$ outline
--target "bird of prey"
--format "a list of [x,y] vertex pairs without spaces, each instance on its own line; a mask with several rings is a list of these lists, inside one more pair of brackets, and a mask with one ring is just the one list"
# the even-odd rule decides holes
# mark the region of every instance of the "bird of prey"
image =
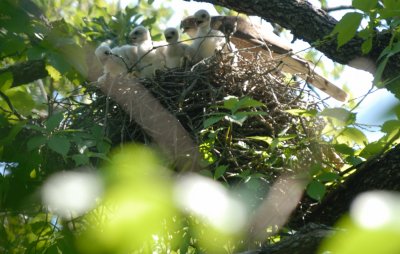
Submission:
[[179,31],[175,28],[168,28],[164,31],[164,35],[168,44],[164,51],[165,56],[166,60],[166,67],[169,68],[176,68],[182,66],[183,60],[186,56],[186,58],[191,58],[190,48],[189,45],[185,44],[181,42],[178,42],[179,38]]
[[[329,81],[321,75],[315,72],[315,68],[312,63],[292,53],[292,49],[291,45],[272,32],[268,32],[260,26],[252,23],[247,19],[237,16],[215,16],[211,18],[211,28],[221,31],[227,36],[231,36],[230,39],[238,49],[241,55],[246,58],[250,58],[254,55],[248,52],[263,52],[269,59],[280,62],[279,67],[281,71],[298,76],[305,80],[310,84],[336,99],[340,101],[346,101],[348,96],[347,93]],[[190,37],[195,38],[200,28],[197,23],[197,19],[193,16],[190,16],[181,21],[181,27]]]
[[130,33],[130,37],[134,45],[137,45],[137,54],[138,58],[137,69],[139,72],[139,76],[144,78],[148,78],[154,76],[156,70],[164,68],[165,62],[165,57],[162,49],[165,43],[161,45],[157,46],[153,44],[150,33],[148,29],[142,26],[138,26]]
[[122,73],[126,73],[128,69],[127,68],[123,61],[119,57],[115,56],[118,55],[120,48],[118,47],[112,49],[107,45],[103,43],[95,50],[95,54],[100,62],[101,62],[103,66],[103,70],[104,74],[108,74],[113,77],[114,77]]
[[124,59],[125,62],[128,67],[131,68],[138,60],[138,51],[137,46],[129,45],[124,45],[119,47],[118,47],[115,53]]
[[[216,50],[226,49],[227,43],[225,35],[221,31],[213,29],[210,26],[211,18],[209,14],[206,10],[199,10],[194,14],[196,33],[193,38],[195,38],[190,46],[194,53],[193,60],[196,62],[208,57],[213,56]],[[233,48],[233,45],[230,46]]]

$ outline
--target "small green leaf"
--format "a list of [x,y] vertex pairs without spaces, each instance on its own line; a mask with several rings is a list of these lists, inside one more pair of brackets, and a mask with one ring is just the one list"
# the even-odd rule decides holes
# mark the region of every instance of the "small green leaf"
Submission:
[[309,196],[314,199],[318,201],[321,201],[324,196],[326,192],[326,188],[325,185],[318,181],[314,180],[312,180],[308,185],[306,191]]
[[372,142],[365,146],[363,150],[360,152],[359,156],[360,156],[367,159],[370,157],[375,155],[381,152],[384,146],[385,145],[381,142]]
[[356,114],[353,113],[343,108],[326,108],[321,112],[320,111],[319,115],[336,119],[343,123],[348,124],[354,123],[356,119]]
[[218,179],[222,176],[223,176],[226,171],[228,167],[227,165],[222,165],[218,166],[215,170],[214,177],[214,179]]
[[340,47],[345,44],[352,39],[355,35],[360,24],[362,20],[363,16],[361,13],[353,12],[349,12],[351,13],[346,13],[342,18],[336,25],[332,33],[334,34],[338,34],[338,47]]
[[88,165],[89,163],[89,157],[83,154],[76,154],[72,156],[72,158],[74,161],[76,165],[77,166]]
[[289,109],[284,111],[292,115],[297,116],[303,116],[307,117],[309,116],[313,117],[317,115],[318,111],[314,109],[309,110],[301,109]]
[[340,179],[340,177],[337,173],[329,172],[323,172],[323,173],[317,176],[316,179],[321,182],[329,182],[336,181],[336,180]]
[[229,121],[230,122],[236,123],[237,124],[241,126],[243,125],[244,121],[248,118],[247,115],[238,113],[234,115],[231,115],[225,116],[225,119]]
[[224,99],[223,108],[225,108],[229,110],[233,111],[234,107],[235,108],[239,101],[238,97],[234,96],[226,96]]
[[361,46],[362,52],[364,54],[366,54],[370,52],[372,48],[373,42],[372,37],[367,38],[364,42],[363,42]]
[[10,72],[5,72],[0,74],[0,90],[3,91],[4,91],[10,88],[13,82],[13,74]]
[[393,131],[397,131],[400,130],[400,120],[388,120],[382,125],[381,130],[383,132],[389,134],[393,132]]
[[70,148],[70,142],[66,137],[62,136],[53,136],[48,140],[48,144],[49,148],[58,153],[64,156],[66,156]]
[[241,98],[235,106],[232,111],[235,112],[240,109],[242,109],[252,107],[259,107],[264,106],[264,104],[258,101],[246,96],[246,97]]
[[250,137],[247,137],[250,139],[262,141],[267,143],[270,144],[273,142],[273,138],[272,137],[264,136],[254,136]]
[[208,118],[204,121],[203,126],[205,128],[207,128],[222,120],[225,117],[223,116],[214,116],[209,118]]
[[376,8],[377,4],[378,4],[378,0],[353,0],[352,2],[352,6],[357,9],[367,12],[375,8]]
[[34,136],[28,140],[27,145],[28,151],[31,151],[41,146],[42,145],[46,144],[47,138],[43,136]]
[[364,162],[361,158],[353,156],[347,156],[349,157],[345,158],[345,161],[349,164],[353,166],[359,165],[360,164]]
[[349,145],[353,145],[354,143],[359,145],[363,145],[368,142],[368,140],[364,133],[360,130],[352,127],[346,127],[337,138],[337,141],[340,143],[345,143]]
[[98,151],[101,153],[107,154],[110,150],[111,146],[108,142],[104,141],[101,141],[97,142],[96,146]]
[[54,114],[48,118],[45,124],[47,131],[50,132],[54,130],[58,127],[60,126],[60,124],[64,117],[62,113],[56,113],[58,114]]
[[60,80],[62,76],[60,72],[57,69],[50,65],[46,65],[45,69],[46,69],[49,75],[53,80],[57,82],[58,81]]
[[347,155],[354,155],[354,149],[349,146],[345,144],[335,144],[334,147],[335,150],[340,153]]

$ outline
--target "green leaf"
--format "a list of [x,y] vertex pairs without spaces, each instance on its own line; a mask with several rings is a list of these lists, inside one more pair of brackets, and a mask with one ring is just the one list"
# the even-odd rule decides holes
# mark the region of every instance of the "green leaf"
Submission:
[[54,114],[48,118],[45,124],[47,131],[50,132],[54,130],[58,127],[60,126],[61,122],[62,121],[64,117],[62,113],[56,113],[58,114]]
[[218,166],[215,170],[214,177],[214,179],[219,179],[226,171],[228,167],[227,165],[222,165]]
[[362,20],[363,16],[361,13],[353,12],[349,12],[351,13],[346,13],[342,18],[336,25],[332,33],[334,34],[338,34],[338,47],[340,47],[352,39],[355,35],[359,26]]
[[29,139],[27,143],[27,145],[28,151],[32,151],[32,150],[36,149],[42,145],[46,144],[47,138],[45,136],[39,135],[41,136],[35,136]]
[[337,138],[337,141],[340,143],[345,143],[351,145],[355,144],[354,143],[359,145],[363,145],[368,142],[368,140],[364,133],[360,130],[352,127],[346,127]]
[[150,5],[153,4],[154,0],[148,0],[148,4]]
[[270,144],[273,142],[273,138],[272,137],[264,136],[254,136],[250,137],[247,137],[250,139],[262,141],[267,143]]
[[259,107],[264,106],[264,104],[258,101],[246,96],[246,97],[241,98],[235,106],[233,110],[233,112],[236,112],[237,110],[252,107]]
[[76,154],[72,156],[72,158],[74,161],[76,165],[77,166],[88,165],[89,163],[89,157],[83,154]]
[[303,116],[307,117],[309,116],[313,117],[317,115],[318,111],[315,109],[308,110],[302,109],[289,109],[284,111],[292,115],[297,116]]
[[314,199],[318,201],[321,201],[324,196],[326,192],[326,188],[325,185],[318,181],[314,180],[312,180],[308,185],[306,191],[309,196]]
[[239,101],[238,97],[234,96],[226,96],[224,99],[223,107],[232,111],[233,111],[234,107],[235,108]]
[[354,155],[354,149],[349,146],[345,144],[335,144],[334,147],[335,150],[340,153],[347,155]]
[[222,120],[225,117],[223,116],[214,116],[209,118],[208,118],[204,121],[203,126],[205,128],[207,128]]
[[349,157],[345,158],[345,161],[349,164],[353,166],[359,165],[360,164],[364,162],[361,158],[353,156],[347,156]]
[[399,10],[400,8],[400,1],[398,0],[382,0],[383,3],[385,8],[388,9],[395,10]]
[[48,145],[50,149],[64,156],[66,156],[70,148],[70,142],[67,137],[61,136],[52,136],[48,141]]
[[247,115],[238,113],[234,115],[231,115],[225,116],[225,119],[229,121],[230,122],[236,123],[237,124],[241,126],[243,125],[244,121],[248,118]]
[[352,6],[357,9],[367,12],[375,8],[376,8],[377,4],[378,4],[378,0],[353,0],[352,2]]
[[101,141],[97,142],[96,146],[98,151],[101,153],[107,154],[110,150],[111,146],[108,142],[104,141]]
[[50,77],[55,81],[56,81],[56,82],[60,80],[62,76],[61,75],[61,74],[57,69],[50,65],[46,65],[45,69],[46,69]]
[[323,172],[323,173],[317,176],[316,179],[321,182],[329,182],[336,181],[336,180],[340,179],[340,177],[337,173],[329,172]]
[[360,156],[367,159],[370,157],[375,155],[381,152],[384,147],[384,144],[381,142],[372,142],[365,146],[365,148],[360,152],[359,156]]
[[10,88],[13,82],[13,76],[11,72],[5,72],[0,74],[0,90],[3,91],[4,91]]
[[394,131],[398,131],[400,128],[400,120],[388,120],[382,125],[381,130],[381,131],[385,133],[390,134]]
[[370,52],[372,48],[373,42],[372,37],[367,38],[364,42],[363,42],[361,46],[362,52],[364,54],[366,54]]
[[321,112],[320,111],[319,115],[336,119],[343,123],[348,124],[354,123],[356,119],[356,114],[349,111],[343,108],[326,108]]

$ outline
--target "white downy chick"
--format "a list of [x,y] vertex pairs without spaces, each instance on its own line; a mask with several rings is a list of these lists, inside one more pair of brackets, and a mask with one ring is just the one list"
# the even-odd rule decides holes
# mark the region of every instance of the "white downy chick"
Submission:
[[183,61],[185,57],[187,58],[191,58],[190,50],[188,45],[181,42],[178,42],[179,38],[179,33],[177,29],[175,28],[168,28],[164,31],[164,35],[165,37],[167,42],[169,43],[164,52],[166,59],[166,67],[169,68],[176,68],[182,66]]
[[226,45],[226,38],[224,34],[220,31],[211,29],[210,25],[211,19],[210,14],[205,10],[198,10],[194,15],[196,22],[197,28],[197,32],[194,40],[190,47],[192,48],[195,53],[194,56],[194,61],[197,62],[214,55],[216,50],[224,49]]
[[126,73],[127,69],[125,65],[122,60],[117,57],[112,55],[117,53],[119,49],[118,47],[111,49],[108,45],[104,44],[102,44],[95,50],[95,54],[100,62],[103,64],[103,70],[104,74],[108,74],[112,77],[116,77],[118,75],[122,73]]
[[163,55],[161,50],[156,50],[153,45],[151,38],[150,33],[148,29],[142,26],[138,26],[130,33],[130,37],[132,41],[137,47],[137,52],[138,60],[137,69],[140,73],[140,77],[147,78],[154,76],[156,69],[162,69],[164,65],[165,61],[164,55]]

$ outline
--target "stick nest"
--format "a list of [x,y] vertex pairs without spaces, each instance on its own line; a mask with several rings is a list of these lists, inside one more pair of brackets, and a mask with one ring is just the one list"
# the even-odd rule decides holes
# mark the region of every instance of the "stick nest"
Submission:
[[[232,58],[220,52],[213,57],[191,66],[157,72],[155,78],[142,80],[142,84],[160,101],[163,106],[177,118],[199,146],[208,164],[207,172],[212,174],[224,167],[222,178],[228,181],[236,179],[243,180],[246,176],[257,175],[263,180],[270,182],[282,173],[307,170],[314,164],[323,162],[334,163],[334,157],[329,149],[321,144],[320,134],[325,123],[320,118],[295,115],[287,112],[295,109],[311,112],[318,112],[324,105],[309,89],[304,89],[304,83],[289,80],[279,72],[280,61],[271,60],[259,53],[252,53],[251,61],[238,55],[239,60],[238,64],[231,64]],[[101,123],[106,127],[106,133],[114,145],[127,142],[151,143],[151,138],[115,103],[93,87],[87,90],[93,101],[90,107],[86,107],[80,115],[82,120],[88,124]],[[246,96],[263,103],[266,106],[246,108],[242,111],[262,111],[266,113],[251,115],[240,125],[224,118],[205,129],[203,124],[211,117],[223,114],[230,115],[229,110],[222,108],[226,96],[234,96],[240,99]],[[130,77],[126,76],[120,78],[125,79]]]

